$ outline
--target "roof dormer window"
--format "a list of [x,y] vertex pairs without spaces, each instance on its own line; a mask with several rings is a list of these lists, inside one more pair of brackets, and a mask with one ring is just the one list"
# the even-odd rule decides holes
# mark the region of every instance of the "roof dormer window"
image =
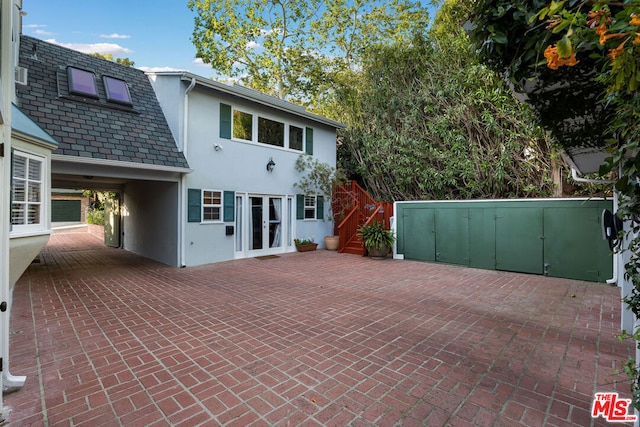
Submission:
[[76,95],[84,96],[97,99],[98,97],[94,73],[89,71],[71,67],[67,68],[69,88],[69,93]]
[[103,76],[103,80],[106,92],[107,97],[107,101],[126,105],[131,106],[132,104],[130,93],[128,87],[127,82],[123,80],[108,76]]

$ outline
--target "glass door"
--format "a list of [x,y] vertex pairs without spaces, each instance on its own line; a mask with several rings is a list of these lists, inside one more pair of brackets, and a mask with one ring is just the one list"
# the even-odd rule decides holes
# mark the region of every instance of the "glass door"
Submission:
[[250,214],[248,219],[249,223],[249,231],[248,235],[249,239],[248,246],[248,251],[255,251],[252,255],[256,254],[256,252],[263,252],[267,253],[276,252],[283,247],[283,197],[274,196],[250,195],[249,200]]

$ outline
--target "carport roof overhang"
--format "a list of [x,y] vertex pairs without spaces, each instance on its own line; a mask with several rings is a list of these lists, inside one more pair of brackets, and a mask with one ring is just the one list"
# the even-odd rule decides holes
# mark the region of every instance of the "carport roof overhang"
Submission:
[[575,147],[567,149],[563,152],[563,158],[577,173],[583,176],[588,174],[597,173],[600,167],[604,162],[606,158],[612,156],[604,148],[598,147]]
[[52,188],[84,189],[94,189],[115,190],[130,181],[155,181],[178,182],[183,174],[192,173],[193,169],[149,164],[77,157],[53,154],[51,161]]

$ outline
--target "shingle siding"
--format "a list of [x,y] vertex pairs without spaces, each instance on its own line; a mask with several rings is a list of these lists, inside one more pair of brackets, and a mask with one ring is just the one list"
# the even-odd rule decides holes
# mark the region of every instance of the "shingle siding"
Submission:
[[[28,68],[28,86],[15,85],[19,107],[44,129],[60,142],[59,147],[52,153],[65,155],[171,167],[185,168],[189,167],[183,154],[178,150],[163,113],[149,80],[143,71],[91,56],[28,36],[21,36],[20,66]],[[66,67],[71,66],[94,72],[99,100],[94,100],[69,94]],[[125,80],[128,84],[133,104],[131,108],[107,102],[102,78],[105,75]]]

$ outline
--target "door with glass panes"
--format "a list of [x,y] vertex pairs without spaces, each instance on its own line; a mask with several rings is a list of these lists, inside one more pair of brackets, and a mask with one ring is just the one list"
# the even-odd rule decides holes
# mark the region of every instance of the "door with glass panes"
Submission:
[[283,218],[284,212],[283,197],[279,196],[250,195],[248,199],[249,210],[248,215],[248,251],[253,255],[258,255],[262,253],[266,253],[281,252],[285,241],[283,231]]

